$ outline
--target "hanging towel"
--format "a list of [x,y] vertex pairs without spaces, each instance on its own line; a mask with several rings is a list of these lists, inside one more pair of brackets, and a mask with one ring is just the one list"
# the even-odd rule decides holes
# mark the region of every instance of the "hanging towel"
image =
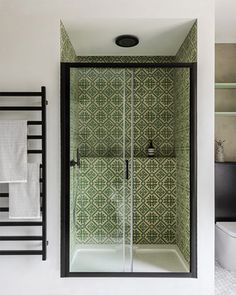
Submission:
[[27,183],[9,183],[9,218],[14,219],[33,219],[40,218],[40,191],[39,176],[40,178],[39,169],[39,163],[28,163],[28,172]]
[[27,182],[27,121],[23,120],[0,120],[0,183],[23,182]]

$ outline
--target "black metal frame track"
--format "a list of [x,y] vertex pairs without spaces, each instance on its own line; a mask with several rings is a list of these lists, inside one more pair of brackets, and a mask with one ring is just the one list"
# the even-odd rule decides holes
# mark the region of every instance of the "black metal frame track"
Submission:
[[[67,63],[61,63],[61,277],[176,277],[197,278],[197,63],[145,63],[143,64],[137,63]],[[69,221],[70,211],[70,206],[69,202],[70,198],[70,159],[69,155],[70,137],[69,133],[70,127],[70,79],[70,69],[74,68],[185,68],[189,69],[190,75],[190,112],[189,116],[190,126],[190,271],[188,272],[113,272],[71,272],[69,264],[70,254],[69,252],[70,248],[69,239],[70,241],[70,225]]]

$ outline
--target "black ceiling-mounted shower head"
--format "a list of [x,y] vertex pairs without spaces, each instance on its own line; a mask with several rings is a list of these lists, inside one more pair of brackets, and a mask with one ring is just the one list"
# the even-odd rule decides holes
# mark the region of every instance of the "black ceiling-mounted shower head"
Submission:
[[121,47],[125,47],[127,48],[136,46],[139,42],[139,40],[136,36],[130,35],[121,35],[117,37],[116,37],[115,41],[116,45],[120,46]]

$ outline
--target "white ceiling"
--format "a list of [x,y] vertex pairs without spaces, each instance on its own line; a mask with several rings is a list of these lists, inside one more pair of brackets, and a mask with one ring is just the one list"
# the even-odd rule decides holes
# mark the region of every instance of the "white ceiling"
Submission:
[[[100,19],[76,18],[70,19],[62,19],[62,20],[74,48],[78,56],[112,56],[121,55],[125,56],[130,55],[141,55],[139,56],[148,55],[160,56],[167,55],[175,55],[180,47],[192,26],[195,20],[185,19]],[[139,43],[136,47],[130,48],[122,48],[117,46],[114,42],[115,37],[122,34],[129,34],[136,35],[139,39]]]
[[215,37],[216,43],[236,43],[236,0],[215,0],[215,16],[216,14],[215,21],[216,24],[215,29]]

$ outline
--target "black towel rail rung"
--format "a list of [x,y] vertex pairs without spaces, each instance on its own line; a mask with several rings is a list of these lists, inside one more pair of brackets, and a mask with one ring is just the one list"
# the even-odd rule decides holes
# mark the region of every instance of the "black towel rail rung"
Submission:
[[9,212],[9,208],[7,207],[0,207],[0,212]]
[[21,96],[26,97],[33,97],[37,96],[38,97],[42,96],[42,92],[0,92],[0,96],[5,97],[3,96],[7,97],[11,97],[18,96],[23,97]]
[[41,250],[0,250],[0,255],[43,255],[43,251]]
[[[46,107],[47,103],[46,96],[46,89],[43,85],[40,92],[0,92],[0,97],[41,97],[41,105],[33,106],[8,106],[10,105],[4,106],[5,105],[0,106],[0,111],[41,111],[41,120],[31,120],[27,121],[27,126],[36,125],[41,126],[41,135],[27,135],[27,140],[36,139],[40,139],[42,143],[42,149],[28,149],[27,152],[29,154],[42,154],[42,161],[40,165],[40,184],[41,191],[40,196],[42,197],[41,202],[41,207],[42,221],[6,221],[0,220],[0,227],[4,227],[33,226],[42,227],[42,236],[0,236],[0,241],[23,241],[38,240],[42,241],[42,250],[0,250],[0,255],[42,255],[42,259],[46,260],[47,243],[46,230]],[[9,198],[9,193],[0,193],[0,198]],[[9,211],[9,207],[0,207],[0,212],[5,212]]]
[[34,139],[42,139],[42,135],[29,135],[28,134],[27,139],[31,139],[29,140]]
[[0,193],[0,198],[5,198],[9,197],[9,193]]
[[0,212],[9,212],[9,208],[7,207],[0,207]]
[[38,106],[0,106],[0,111],[42,111],[42,107]]
[[44,152],[41,150],[27,150],[27,153],[30,154],[41,154]]
[[[0,207],[0,212],[9,212],[9,207]],[[40,207],[41,212],[42,211],[42,207]]]
[[42,121],[27,121],[27,125],[42,125]]
[[42,236],[0,236],[0,241],[38,241],[42,240]]
[[42,221],[0,221],[0,226],[5,227],[12,226],[16,227],[14,226],[42,226]]
[[[8,198],[9,197],[9,193],[0,193],[0,198]],[[40,193],[41,198],[43,195],[43,193]]]

